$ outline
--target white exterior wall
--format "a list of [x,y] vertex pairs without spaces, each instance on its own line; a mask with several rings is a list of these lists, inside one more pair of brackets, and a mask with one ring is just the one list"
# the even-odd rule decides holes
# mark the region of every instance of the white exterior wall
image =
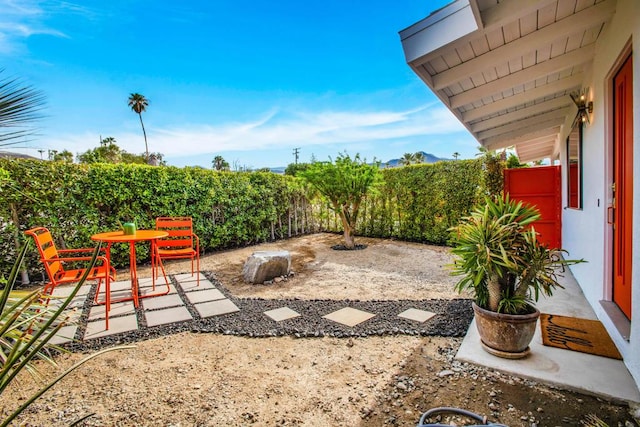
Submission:
[[[583,210],[563,209],[563,247],[568,250],[571,258],[584,258],[588,263],[576,265],[571,268],[587,299],[611,335],[623,356],[626,365],[636,381],[640,386],[640,0],[618,0],[615,15],[597,43],[593,66],[587,75],[582,87],[589,87],[594,105],[591,123],[585,126],[583,144]],[[611,172],[609,164],[612,128],[609,123],[611,107],[610,78],[613,70],[630,40],[634,43],[633,69],[634,147],[633,253],[632,302],[632,316],[630,340],[626,341],[620,334],[600,304],[600,300],[612,300],[609,285],[610,270],[606,267],[610,250],[610,233],[606,217],[611,195],[608,186]],[[563,173],[563,206],[567,206],[566,175],[566,137],[572,122],[567,122],[564,127],[561,142]]]

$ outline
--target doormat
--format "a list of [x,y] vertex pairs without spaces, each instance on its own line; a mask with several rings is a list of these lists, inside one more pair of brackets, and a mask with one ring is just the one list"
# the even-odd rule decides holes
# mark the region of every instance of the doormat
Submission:
[[622,357],[601,322],[593,320],[547,314],[540,314],[542,336],[544,345],[607,357],[622,360]]

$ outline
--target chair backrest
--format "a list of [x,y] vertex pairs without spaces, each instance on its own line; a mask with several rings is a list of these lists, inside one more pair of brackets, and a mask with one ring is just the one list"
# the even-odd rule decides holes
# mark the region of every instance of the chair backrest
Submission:
[[193,248],[193,232],[192,217],[158,217],[156,220],[156,230],[161,230],[169,233],[168,237],[158,240],[157,243],[158,248],[163,249]]
[[32,236],[34,240],[47,274],[49,277],[50,281],[55,282],[56,274],[64,271],[64,269],[61,262],[57,261],[53,262],[46,262],[48,261],[57,259],[59,257],[58,252],[49,230],[44,227],[38,227],[25,231],[25,234]]

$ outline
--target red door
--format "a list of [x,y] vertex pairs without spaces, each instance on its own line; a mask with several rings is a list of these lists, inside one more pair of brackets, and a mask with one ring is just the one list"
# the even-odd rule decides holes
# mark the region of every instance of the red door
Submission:
[[633,115],[632,90],[632,62],[630,56],[624,63],[614,78],[614,149],[613,160],[614,168],[613,201],[613,300],[627,317],[631,320],[632,235],[632,227],[633,167],[633,129],[632,125]]
[[533,224],[536,231],[540,234],[539,238],[542,243],[552,248],[561,248],[561,175],[560,166],[541,167],[506,169],[504,173],[504,192],[509,194],[511,199],[522,201],[527,204],[535,206],[539,210],[541,218]]

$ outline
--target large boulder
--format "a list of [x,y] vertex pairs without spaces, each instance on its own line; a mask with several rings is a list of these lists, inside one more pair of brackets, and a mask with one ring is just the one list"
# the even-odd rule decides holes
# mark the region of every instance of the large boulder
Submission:
[[260,284],[278,277],[288,275],[291,268],[291,257],[289,251],[257,251],[250,256],[245,263],[243,269],[244,280],[249,283]]

